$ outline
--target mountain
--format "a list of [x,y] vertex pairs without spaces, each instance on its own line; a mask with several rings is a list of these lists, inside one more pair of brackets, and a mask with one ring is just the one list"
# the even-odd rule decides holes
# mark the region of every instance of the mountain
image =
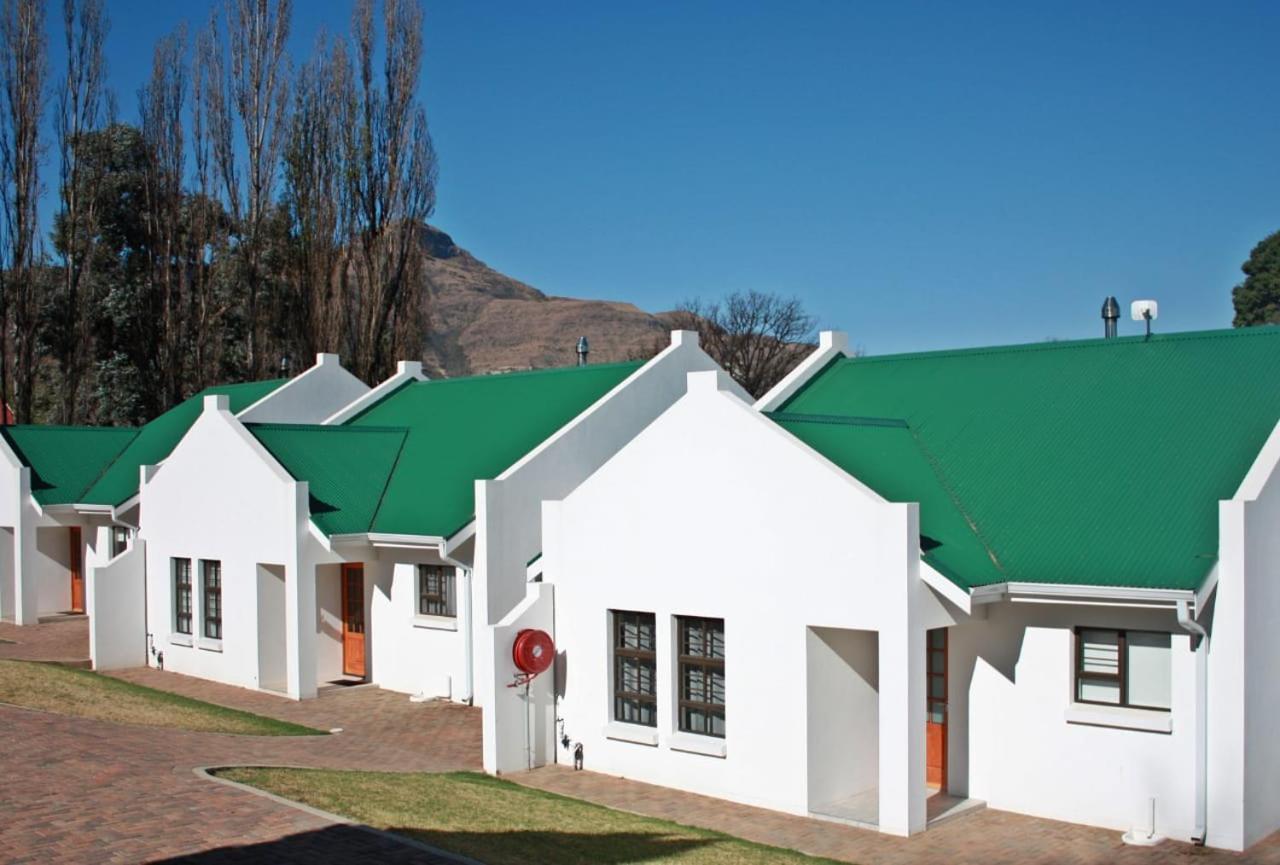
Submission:
[[427,375],[446,376],[570,365],[576,362],[575,347],[579,336],[587,336],[590,346],[590,362],[597,363],[647,357],[668,332],[668,314],[650,314],[629,303],[551,296],[494,270],[456,244],[447,233],[430,227],[423,241],[428,253],[426,264],[427,302],[431,326],[423,359]]

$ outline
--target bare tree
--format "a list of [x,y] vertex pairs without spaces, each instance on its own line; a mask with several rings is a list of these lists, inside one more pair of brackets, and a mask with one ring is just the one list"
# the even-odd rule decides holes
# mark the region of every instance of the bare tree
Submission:
[[57,98],[56,130],[60,159],[60,195],[61,211],[62,295],[57,306],[57,337],[51,341],[63,383],[57,410],[58,421],[67,424],[78,422],[80,387],[89,363],[90,323],[86,293],[90,286],[94,244],[96,191],[86,186],[97,183],[101,172],[84,172],[81,151],[85,134],[99,127],[109,109],[105,85],[106,65],[103,49],[109,23],[100,0],[63,0],[63,16],[66,62],[64,81]]
[[372,0],[357,0],[353,17],[356,82],[352,98],[343,102],[351,112],[342,121],[344,158],[350,185],[346,217],[347,263],[341,270],[348,352],[354,373],[369,382],[381,377],[392,355],[420,355],[425,327],[422,297],[422,231],[435,206],[437,162],[424,111],[416,95],[422,60],[422,7],[408,0],[384,0],[383,27],[386,41],[380,87],[375,81],[374,10]]
[[306,357],[318,351],[337,351],[341,342],[344,323],[336,278],[344,241],[342,234],[347,189],[341,157],[342,122],[353,94],[350,65],[342,41],[330,42],[322,35],[311,60],[300,70],[295,86],[294,106],[284,151],[284,202],[289,218],[292,241],[287,277],[291,301],[280,310],[294,322],[295,339],[290,347],[293,354]]
[[671,317],[673,326],[698,332],[701,346],[751,395],[758,398],[784,377],[813,348],[815,319],[806,312],[798,299],[755,291],[732,293],[722,301],[706,302],[697,299],[683,303]]
[[242,129],[245,155],[245,193],[243,209],[233,182],[227,182],[231,211],[243,243],[248,323],[246,361],[250,377],[258,377],[265,370],[263,317],[258,314],[264,279],[262,267],[263,231],[274,201],[274,189],[282,139],[282,128],[288,103],[288,60],[284,52],[290,26],[291,0],[228,0],[228,24],[231,64],[230,95]]
[[153,369],[145,371],[153,376],[160,396],[159,408],[168,408],[183,397],[187,298],[190,273],[185,224],[183,179],[185,170],[185,149],[182,117],[188,89],[187,72],[184,59],[186,42],[184,27],[156,43],[150,80],[139,92],[139,112],[142,122],[142,135],[148,152],[148,166],[145,178],[145,214],[151,262],[147,300],[153,328]]
[[44,4],[38,0],[4,0],[0,18],[0,117],[0,160],[3,164],[4,261],[0,261],[0,270],[6,271],[0,326],[0,394],[7,406],[9,393],[7,351],[10,315],[13,322],[13,388],[16,420],[28,423],[32,418],[36,347],[35,242],[39,193],[40,127],[44,104],[44,85],[47,72],[46,43],[44,32]]

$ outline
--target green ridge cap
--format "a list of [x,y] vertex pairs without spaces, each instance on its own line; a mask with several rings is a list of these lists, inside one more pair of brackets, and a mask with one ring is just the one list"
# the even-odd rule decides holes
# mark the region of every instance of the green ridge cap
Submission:
[[[921,502],[921,533],[940,542],[927,553],[953,581],[965,588],[1001,581],[1143,588],[1197,589],[1206,577],[1218,550],[1218,501],[1231,499],[1280,417],[1280,326],[1089,340],[841,359],[828,366],[772,415],[785,427],[890,500]],[[904,444],[884,445],[862,426],[786,420],[796,415],[903,419],[927,474]],[[970,530],[974,542],[962,544],[955,531],[957,516]]]
[[311,521],[327,535],[368,533],[408,433],[404,428],[330,426],[278,424],[246,424],[246,428],[253,434],[294,479],[308,481]]
[[210,395],[228,396],[231,413],[238,413],[280,387],[287,379],[214,386],[201,391],[151,421],[139,429],[136,436],[86,491],[81,503],[118,506],[137,494],[139,486],[139,470],[142,465],[155,465],[166,458],[192,425],[202,410],[203,397]]
[[409,432],[371,529],[381,533],[447,537],[466,525],[475,515],[474,481],[498,476],[597,401],[641,366],[640,361],[412,382],[370,406],[344,426],[376,426],[406,428]]
[[18,425],[4,427],[0,433],[24,465],[31,467],[31,494],[40,506],[80,503],[86,490],[133,440],[139,431],[131,427],[107,427]]

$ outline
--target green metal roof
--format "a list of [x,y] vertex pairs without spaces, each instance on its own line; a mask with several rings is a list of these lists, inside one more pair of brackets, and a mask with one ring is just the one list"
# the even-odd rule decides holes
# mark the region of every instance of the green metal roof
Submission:
[[[954,582],[966,588],[1005,581],[1147,588],[1198,589],[1211,568],[1218,549],[1218,502],[1233,495],[1280,416],[1280,327],[1065,342],[836,360],[773,414],[782,425],[890,500],[921,502],[921,534],[939,544],[926,552]],[[907,426],[881,428],[798,419],[794,416],[897,419]]]
[[394,391],[346,423],[350,426],[400,427],[410,431],[371,528],[371,532],[449,537],[474,518],[474,481],[496,477],[604,395],[642,365],[634,362],[413,382]]
[[4,427],[0,433],[22,462],[32,470],[32,495],[41,506],[80,502],[85,491],[138,434],[138,429],[127,427],[95,427],[20,425]]
[[311,521],[326,535],[363,533],[371,530],[373,520],[408,433],[405,429],[373,427],[346,427],[281,424],[245,424],[251,432],[296,480],[306,480],[309,485]]
[[213,386],[194,395],[141,427],[136,436],[85,493],[80,502],[89,504],[118,505],[133,497],[138,492],[140,466],[158,464],[167,457],[192,425],[202,410],[203,397],[216,394],[228,395],[231,413],[238,413],[281,386],[287,379]]

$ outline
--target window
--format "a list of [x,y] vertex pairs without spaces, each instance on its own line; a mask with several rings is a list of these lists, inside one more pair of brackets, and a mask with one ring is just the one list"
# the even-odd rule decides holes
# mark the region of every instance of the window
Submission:
[[192,601],[191,560],[183,558],[173,558],[172,563],[174,586],[174,628],[177,633],[188,635],[192,634]]
[[656,702],[656,647],[655,616],[651,613],[613,611],[614,685],[614,721],[656,727],[657,723]]
[[1171,639],[1169,633],[1083,628],[1076,628],[1076,697],[1077,702],[1161,710],[1171,709]]
[[201,560],[203,604],[203,634],[205,638],[218,640],[222,639],[222,609],[221,566],[220,561]]
[[456,616],[454,584],[454,568],[435,565],[418,565],[418,614],[425,615],[452,617]]
[[126,527],[120,526],[112,526],[110,538],[110,556],[114,558],[124,552],[127,548],[128,543],[129,531]]
[[679,713],[679,727],[681,731],[722,738],[725,734],[724,622],[720,619],[678,617]]

